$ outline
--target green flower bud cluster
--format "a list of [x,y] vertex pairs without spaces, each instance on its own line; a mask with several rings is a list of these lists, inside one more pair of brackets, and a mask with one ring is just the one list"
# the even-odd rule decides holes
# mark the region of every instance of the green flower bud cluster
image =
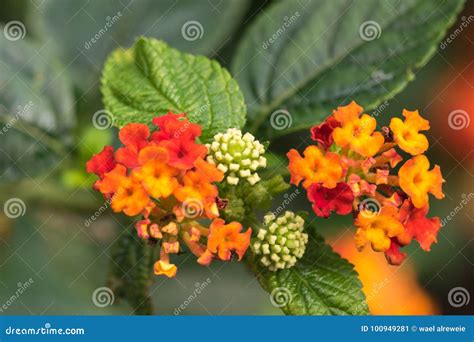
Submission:
[[265,215],[264,220],[265,227],[259,230],[256,238],[252,239],[251,248],[259,261],[271,271],[275,271],[279,269],[285,269],[294,266],[299,258],[303,257],[308,239],[308,235],[303,232],[304,228],[304,219],[292,212],[286,210],[285,214],[277,218],[273,213]]
[[252,186],[260,180],[257,169],[261,167],[266,167],[266,158],[262,155],[266,152],[264,147],[250,132],[243,135],[240,129],[230,128],[224,133],[219,133],[214,136],[214,141],[206,145],[208,149],[208,154],[207,161],[217,166],[217,168],[225,174],[227,183],[233,185],[237,185],[240,178],[245,178]]

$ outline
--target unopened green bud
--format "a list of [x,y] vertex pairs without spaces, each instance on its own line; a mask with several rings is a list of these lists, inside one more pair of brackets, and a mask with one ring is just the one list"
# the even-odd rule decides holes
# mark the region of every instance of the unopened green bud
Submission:
[[251,248],[259,261],[271,271],[275,271],[279,269],[285,269],[294,266],[299,258],[303,257],[308,239],[308,235],[304,232],[304,222],[303,218],[290,211],[286,211],[284,215],[277,218],[273,213],[265,215],[264,220],[265,227],[259,230],[256,238],[252,239]]
[[263,156],[265,152],[264,146],[249,133],[242,134],[240,129],[230,128],[224,133],[219,133],[214,136],[214,141],[206,145],[208,149],[208,154],[207,161],[217,166],[217,168],[225,174],[227,183],[233,185],[237,185],[240,179],[244,178],[252,185],[261,180],[256,170],[262,167],[266,167],[266,158]]

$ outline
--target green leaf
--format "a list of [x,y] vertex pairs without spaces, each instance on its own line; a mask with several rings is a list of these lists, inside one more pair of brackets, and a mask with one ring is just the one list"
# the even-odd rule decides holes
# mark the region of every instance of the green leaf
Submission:
[[[140,35],[144,35],[165,40],[177,48],[186,52],[213,55],[229,38],[248,7],[249,0],[228,0],[224,2],[217,0],[204,1],[186,0],[126,0],[122,1],[112,0],[88,1],[64,0],[31,1],[28,26],[30,32],[38,32],[48,49],[55,50],[74,76],[73,80],[89,95],[94,94],[103,64],[108,54],[118,47],[130,47]],[[181,32],[187,32],[187,37]]]
[[210,138],[216,133],[230,127],[241,128],[245,121],[246,109],[242,94],[236,81],[232,79],[229,73],[216,62],[202,56],[196,56],[179,52],[161,41],[144,38],[140,38],[131,51],[116,50],[107,61],[103,72],[102,87],[103,99],[106,109],[114,115],[114,124],[120,127],[131,122],[150,123],[153,117],[164,114],[171,110],[176,113],[186,113],[191,121],[202,125],[203,129],[202,139],[206,140]]
[[288,166],[288,159],[284,156],[272,152],[267,149],[265,156],[267,160],[267,168],[261,173],[265,176],[271,176],[277,174],[284,176],[288,175],[289,173],[287,166]]
[[[17,39],[22,35],[8,38],[2,34],[0,38],[0,174],[2,181],[34,177],[55,167],[59,158],[63,158],[66,153],[65,146],[71,142],[70,131],[75,123],[72,92],[69,82],[64,73],[64,69],[48,52],[33,44],[25,39]],[[2,33],[4,28],[0,26]]]
[[331,247],[325,243],[321,237],[311,231],[308,244],[304,256],[294,267],[274,272],[269,271],[252,260],[251,264],[262,287],[270,293],[270,299],[274,305],[278,306],[286,315],[363,315],[368,314],[368,309],[357,273],[353,270],[353,265],[333,251]]
[[265,137],[275,137],[314,125],[326,117],[338,106],[354,100],[370,110],[399,92],[415,77],[416,70],[425,65],[435,52],[438,44],[462,7],[463,0],[444,0],[436,1],[414,0],[361,1],[347,0],[303,0],[299,1],[282,1],[275,4],[250,27],[239,46],[232,69],[243,90],[249,110],[248,124],[253,131],[260,129]]

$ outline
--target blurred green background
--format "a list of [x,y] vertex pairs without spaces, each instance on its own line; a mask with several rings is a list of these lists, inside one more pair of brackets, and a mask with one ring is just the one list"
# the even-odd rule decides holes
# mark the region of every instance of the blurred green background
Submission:
[[[41,145],[26,138],[0,135],[0,148],[13,144],[15,153],[14,162],[6,156],[1,156],[2,181],[0,199],[2,204],[14,196],[25,202],[24,215],[14,219],[0,216],[0,304],[11,302],[1,314],[132,314],[132,309],[124,302],[115,301],[114,306],[98,307],[91,300],[94,290],[105,285],[114,242],[119,232],[134,223],[107,211],[89,226],[85,222],[104,202],[90,187],[95,178],[84,172],[84,162],[107,143],[114,143],[115,129],[99,130],[92,126],[92,115],[102,108],[99,89],[100,73],[105,58],[114,48],[130,46],[138,35],[145,35],[164,39],[172,46],[185,51],[208,55],[228,68],[238,41],[245,29],[271,1],[232,0],[228,1],[122,0],[118,1],[8,0],[0,4],[0,20],[3,26],[14,20],[23,23],[26,29],[25,46],[15,53],[0,45],[0,61],[11,61],[12,65],[0,65],[0,70],[9,71],[0,76],[0,111],[26,105],[32,96],[25,86],[46,77],[47,91],[53,93],[52,100],[39,99],[43,115],[38,127],[54,125],[60,132],[73,131],[63,136],[63,145],[58,146],[33,130],[30,139],[40,139]],[[451,129],[447,119],[454,110],[464,110],[471,119],[474,112],[474,23],[470,23],[453,42],[440,49],[426,67],[417,73],[416,80],[392,100],[385,103],[374,113],[381,124],[388,122],[391,116],[400,116],[402,109],[417,109],[431,121],[429,157],[432,161],[440,165],[446,182],[444,186],[446,200],[433,202],[431,213],[445,219],[468,194],[474,193],[474,122],[459,130]],[[460,209],[442,229],[430,253],[423,253],[415,243],[408,249],[409,261],[398,269],[383,265],[391,284],[386,289],[402,293],[396,300],[385,292],[372,294],[374,313],[418,313],[407,307],[419,305],[420,313],[473,314],[473,300],[459,308],[449,305],[448,292],[455,287],[462,287],[474,294],[473,268],[474,256],[474,200]],[[244,264],[215,262],[209,269],[198,266],[194,258],[184,255],[178,259],[179,271],[175,279],[156,278],[151,290],[157,314],[172,314],[192,294],[198,283],[211,283],[180,314],[224,315],[235,314],[280,314]],[[321,233],[336,245],[352,235],[348,219],[317,220]],[[292,146],[302,147],[307,143],[308,131],[275,141],[271,146],[272,152],[283,154]],[[204,28],[203,38],[193,41],[184,40],[180,29],[188,20],[197,20]],[[471,0],[450,32],[474,15],[474,4]],[[13,77],[16,81],[16,89],[23,94],[20,99],[2,90],[3,86]],[[30,278],[34,281],[13,303],[8,299]],[[95,44],[90,41],[108,20],[112,24]],[[296,209],[310,209],[304,195],[292,203]],[[383,273],[377,269],[368,269],[373,264],[357,261],[358,268],[370,273]],[[345,245],[337,247],[352,262],[350,248]],[[66,149],[65,157],[53,157],[51,151]],[[414,293],[422,293],[424,300],[419,299]],[[41,156],[31,162],[31,155]]]

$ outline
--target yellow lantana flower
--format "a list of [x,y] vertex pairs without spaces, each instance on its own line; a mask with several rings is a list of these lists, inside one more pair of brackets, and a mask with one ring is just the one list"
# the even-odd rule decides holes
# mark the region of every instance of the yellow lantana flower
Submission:
[[177,273],[177,269],[176,265],[170,263],[162,260],[159,260],[155,262],[154,267],[154,273],[157,275],[165,275],[170,278],[174,277]]
[[338,146],[343,147],[349,146],[352,150],[360,154],[365,157],[370,157],[376,154],[380,149],[384,143],[385,140],[383,136],[380,132],[374,132],[376,125],[376,119],[366,114],[360,115],[362,112],[362,107],[353,101],[348,106],[339,107],[334,113],[334,117],[341,123],[341,127],[334,128],[333,137],[334,141]]
[[354,223],[357,228],[355,239],[356,245],[358,249],[362,249],[366,244],[367,242],[371,242],[372,248],[376,251],[385,251],[389,249],[391,241],[390,238],[394,237],[400,234],[405,230],[399,220],[399,216],[397,208],[391,205],[386,205],[381,208],[380,212],[368,214],[367,211],[360,211]]
[[141,150],[138,156],[140,167],[132,171],[132,176],[143,184],[143,186],[151,196],[156,199],[169,197],[179,185],[179,184],[176,178],[180,171],[168,165],[167,166],[168,154],[167,150],[162,147],[156,146],[147,146]]
[[415,156],[424,153],[428,148],[429,144],[425,135],[418,132],[430,129],[429,121],[421,117],[418,111],[413,111],[403,110],[403,116],[405,117],[405,121],[403,121],[399,118],[392,118],[390,124],[390,128],[393,133],[394,139],[395,141],[402,150]]
[[297,185],[303,180],[303,187],[308,188],[311,184],[321,182],[326,188],[334,188],[341,178],[343,174],[343,170],[339,156],[330,152],[323,153],[317,146],[312,145],[307,147],[303,153],[304,157],[301,157],[298,151],[291,149],[287,154],[289,161],[288,169],[291,174],[291,183]]
[[407,161],[400,169],[398,173],[400,186],[405,193],[411,198],[413,205],[417,208],[421,208],[428,204],[428,193],[432,193],[437,199],[441,199],[445,197],[442,191],[442,184],[444,181],[439,166],[436,165],[433,169],[429,171],[430,164],[428,158],[424,155],[419,155]]

